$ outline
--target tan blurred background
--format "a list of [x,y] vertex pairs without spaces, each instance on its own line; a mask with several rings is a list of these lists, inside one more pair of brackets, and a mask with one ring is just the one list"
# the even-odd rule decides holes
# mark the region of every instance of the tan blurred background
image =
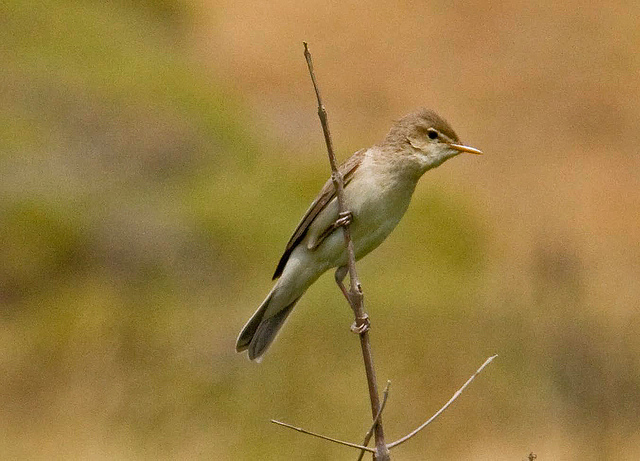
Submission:
[[215,2],[176,0],[129,2],[7,1],[0,8],[0,436],[1,459],[115,459],[312,460],[355,459],[353,451],[271,425],[274,418],[356,442],[368,427],[369,409],[357,338],[348,330],[352,317],[329,275],[310,288],[262,365],[252,364],[232,350],[237,332],[271,287],[270,275],[293,228],[329,172],[301,42],[309,40],[340,158],[380,140],[394,119],[425,105],[451,121],[462,140],[485,151],[485,157],[460,156],[424,176],[405,219],[387,242],[358,265],[373,325],[372,338],[379,380],[393,382],[384,422],[389,439],[399,438],[436,411],[489,354],[501,355],[432,427],[393,453],[395,459],[523,460],[532,451],[542,460],[634,460],[640,458],[640,42],[639,2],[298,2]]

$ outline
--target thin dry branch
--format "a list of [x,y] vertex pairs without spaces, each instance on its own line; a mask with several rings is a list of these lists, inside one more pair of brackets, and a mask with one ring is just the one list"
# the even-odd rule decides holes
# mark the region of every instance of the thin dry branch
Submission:
[[[359,333],[371,404],[372,418],[376,421],[375,428],[376,451],[374,455],[374,461],[389,461],[390,457],[384,437],[382,419],[379,415],[380,409],[380,403],[368,329],[368,317],[364,309],[363,296],[360,282],[356,271],[354,247],[348,224],[343,227],[350,281],[349,303],[354,313],[356,326],[360,326]],[[338,169],[329,129],[327,113],[323,104],[314,71],[312,61],[307,42],[303,42],[304,46],[304,54],[316,95],[318,104],[318,114],[323,130],[332,172],[332,180],[335,188],[340,217],[347,212],[344,201],[344,183],[343,178]]]
[[[497,355],[488,358],[443,407],[424,423],[412,432],[387,446],[385,442],[381,415],[388,397],[389,381],[385,389],[382,405],[380,402],[369,337],[369,331],[368,316],[364,308],[362,288],[356,272],[354,246],[350,234],[349,223],[341,224],[343,232],[347,257],[347,266],[350,277],[350,285],[348,293],[339,279],[335,278],[345,295],[354,313],[356,330],[360,337],[361,346],[369,391],[373,421],[371,430],[367,434],[363,445],[354,444],[325,436],[275,420],[270,420],[274,423],[316,437],[361,450],[358,461],[362,459],[365,452],[371,452],[374,456],[374,461],[390,461],[389,450],[412,438],[432,422],[452,404],[475,378]],[[318,103],[318,114],[322,127],[332,172],[332,181],[335,188],[339,214],[340,218],[350,214],[345,205],[344,196],[344,179],[338,169],[332,141],[329,129],[327,113],[322,101],[307,43],[303,41],[304,47],[304,53]],[[370,440],[372,431],[375,431],[376,449],[366,447]]]
[[450,406],[461,394],[465,389],[485,367],[495,359],[498,355],[493,355],[486,360],[480,367],[451,398],[446,404],[424,423],[416,429],[407,435],[396,441],[389,444],[387,448],[391,449],[405,442],[414,436],[426,427]]
[[[386,405],[389,393],[389,389],[392,382],[389,379],[385,388],[383,392],[383,399],[378,413],[366,435],[362,444],[363,446],[367,446],[370,441],[371,437],[372,436],[378,421],[381,416],[384,409]],[[365,452],[364,450],[361,450],[360,454],[357,461],[361,461],[364,456]]]
[[370,448],[365,446],[352,443],[333,438],[309,431],[302,428],[298,427],[276,420],[272,419],[271,422],[278,425],[300,432],[309,435],[339,444],[350,447],[355,448],[373,453],[375,453],[375,449]]

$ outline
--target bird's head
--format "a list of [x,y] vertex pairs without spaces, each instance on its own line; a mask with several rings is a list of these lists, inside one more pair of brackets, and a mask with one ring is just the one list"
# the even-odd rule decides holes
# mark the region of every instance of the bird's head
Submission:
[[397,121],[388,134],[383,144],[391,146],[398,151],[417,160],[420,164],[422,172],[440,165],[446,160],[464,152],[478,155],[483,154],[481,150],[460,143],[458,136],[447,122],[431,110],[424,109],[418,112],[408,115]]

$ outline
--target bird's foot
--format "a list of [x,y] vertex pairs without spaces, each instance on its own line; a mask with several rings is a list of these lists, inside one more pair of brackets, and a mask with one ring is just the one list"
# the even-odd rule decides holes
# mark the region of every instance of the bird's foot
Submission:
[[353,333],[358,334],[362,334],[369,330],[370,328],[370,322],[369,318],[367,314],[362,318],[358,318],[352,325],[350,329]]
[[353,221],[353,216],[350,210],[339,214],[339,218],[330,225],[319,235],[317,239],[309,242],[308,247],[309,250],[314,251],[323,243],[326,238],[339,228],[349,225]]
[[346,211],[339,214],[339,218],[335,221],[334,226],[336,228],[346,226],[352,223],[353,217],[352,213],[350,211]]

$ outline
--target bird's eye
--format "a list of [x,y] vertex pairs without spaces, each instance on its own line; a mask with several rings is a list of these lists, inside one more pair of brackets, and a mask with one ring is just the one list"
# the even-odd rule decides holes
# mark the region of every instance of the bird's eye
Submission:
[[427,131],[427,134],[430,139],[434,140],[438,138],[438,133],[435,129],[431,128],[430,127]]

